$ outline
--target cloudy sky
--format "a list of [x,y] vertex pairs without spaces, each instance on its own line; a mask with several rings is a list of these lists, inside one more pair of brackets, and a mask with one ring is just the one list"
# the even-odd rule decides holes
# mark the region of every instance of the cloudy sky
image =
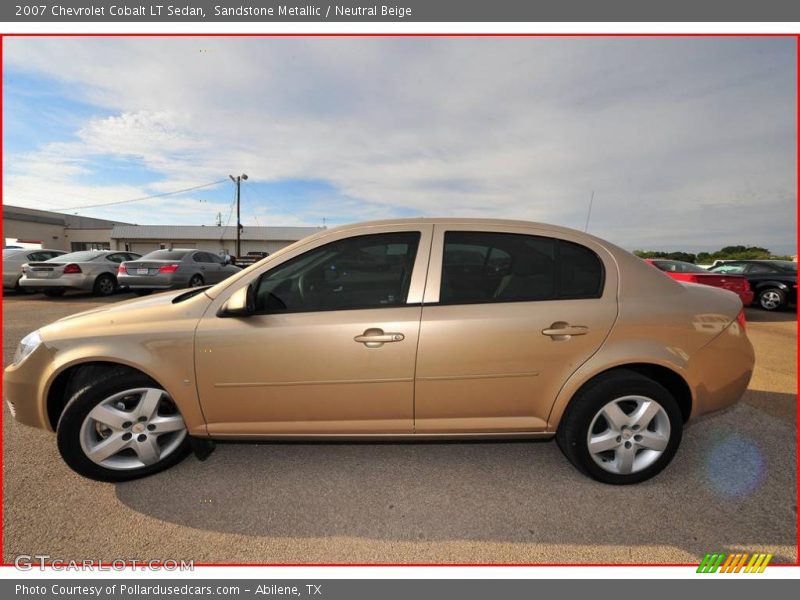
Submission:
[[[3,44],[4,203],[146,224],[214,224],[219,212],[228,223],[234,190],[227,174],[247,173],[250,178],[243,186],[243,223],[253,225],[321,225],[400,216],[476,216],[529,219],[584,229],[591,192],[595,193],[589,231],[628,248],[704,250],[742,242],[794,254],[796,224],[795,133],[795,41],[779,38],[100,38],[6,38]],[[176,195],[97,208],[79,208],[180,190],[221,180],[225,182]]]

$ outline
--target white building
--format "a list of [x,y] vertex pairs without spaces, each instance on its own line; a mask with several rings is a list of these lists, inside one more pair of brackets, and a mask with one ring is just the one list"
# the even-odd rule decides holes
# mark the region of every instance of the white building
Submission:
[[[133,225],[115,225],[110,234],[112,249],[126,250],[143,254],[158,249],[187,248],[206,250],[216,254],[224,251],[231,255],[236,255],[236,226]],[[241,235],[241,256],[253,251],[272,253],[290,244],[320,231],[322,227],[258,227],[244,226]]]

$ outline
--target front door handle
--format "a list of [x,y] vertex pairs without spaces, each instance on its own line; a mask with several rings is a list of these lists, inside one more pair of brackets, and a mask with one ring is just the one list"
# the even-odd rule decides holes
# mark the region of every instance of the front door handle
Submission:
[[354,341],[365,344],[366,347],[371,348],[381,347],[385,343],[399,342],[404,340],[404,336],[402,333],[392,332],[385,332],[379,328],[371,328],[364,331],[363,334],[355,336]]
[[570,339],[573,336],[588,334],[588,326],[578,325],[573,326],[566,322],[561,321],[559,322],[555,322],[548,328],[542,330],[542,334],[550,337],[555,341],[561,341]]

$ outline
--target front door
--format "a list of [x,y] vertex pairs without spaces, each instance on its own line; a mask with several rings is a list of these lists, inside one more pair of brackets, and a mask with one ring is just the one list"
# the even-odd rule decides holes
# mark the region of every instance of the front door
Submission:
[[340,238],[294,255],[276,266],[265,265],[264,270],[253,282],[256,290],[256,315],[240,318],[223,318],[211,313],[202,319],[196,335],[196,366],[199,393],[209,432],[214,435],[252,435],[412,433],[414,374],[422,296],[432,232],[432,225],[405,227],[377,227],[374,234]]
[[416,433],[460,433],[533,432],[546,430],[549,412],[558,392],[569,376],[599,348],[617,317],[616,270],[608,254],[600,246],[593,248],[543,232],[539,235],[529,229],[508,227],[492,232],[469,226],[444,229],[436,227],[421,324],[416,380],[415,425]]

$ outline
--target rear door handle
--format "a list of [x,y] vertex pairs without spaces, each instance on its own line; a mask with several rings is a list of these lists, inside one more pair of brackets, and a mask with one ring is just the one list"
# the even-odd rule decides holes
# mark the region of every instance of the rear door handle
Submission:
[[355,336],[354,341],[365,344],[366,347],[371,348],[381,347],[385,343],[399,342],[404,340],[404,336],[402,333],[392,332],[385,332],[379,328],[371,328],[364,331],[363,334]]
[[573,326],[566,322],[555,322],[548,328],[542,330],[542,334],[551,337],[554,341],[559,340],[565,340],[569,339],[573,336],[583,335],[588,334],[588,326],[578,325]]

